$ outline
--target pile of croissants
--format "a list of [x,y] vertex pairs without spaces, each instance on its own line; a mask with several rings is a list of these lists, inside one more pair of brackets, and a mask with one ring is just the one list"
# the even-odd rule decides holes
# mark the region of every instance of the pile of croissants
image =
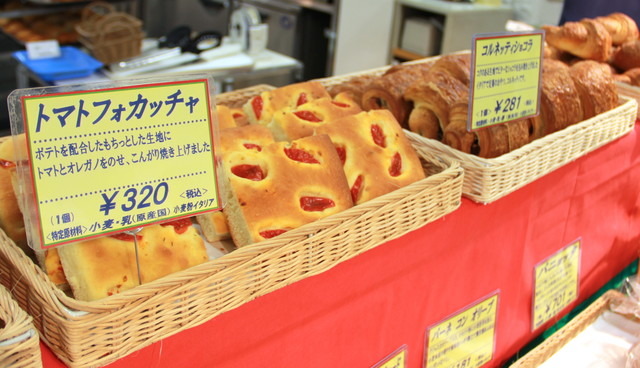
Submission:
[[577,22],[567,22],[560,26],[543,26],[546,36],[545,56],[571,64],[581,60],[593,60],[603,63],[609,67],[615,79],[633,85],[640,86],[640,34],[636,22],[630,17],[622,13],[613,13],[608,15],[594,18],[585,18]]
[[329,86],[328,90],[333,95],[347,91],[365,110],[378,109],[389,109],[403,127],[425,137],[438,140],[460,151],[486,158],[494,158],[509,152],[537,139],[614,108],[619,105],[617,89],[612,71],[608,64],[592,60],[579,60],[570,64],[551,58],[544,58],[542,70],[540,104],[540,114],[535,117],[522,119],[469,132],[466,128],[467,124],[471,61],[469,52],[444,55],[433,61],[400,64],[391,67],[379,76],[364,74],[353,77],[337,85]]

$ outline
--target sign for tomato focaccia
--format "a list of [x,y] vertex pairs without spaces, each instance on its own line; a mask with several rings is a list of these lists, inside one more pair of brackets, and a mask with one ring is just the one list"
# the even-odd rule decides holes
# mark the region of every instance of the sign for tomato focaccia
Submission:
[[18,153],[18,170],[26,205],[30,244],[35,248],[47,248],[79,240],[106,235],[151,224],[190,216],[220,208],[214,153],[214,128],[211,111],[211,79],[191,79],[131,85],[100,85],[95,89],[65,92],[64,87],[15,91],[10,98],[11,106],[17,121],[24,122],[23,130],[13,128],[14,141],[23,146],[23,154]]

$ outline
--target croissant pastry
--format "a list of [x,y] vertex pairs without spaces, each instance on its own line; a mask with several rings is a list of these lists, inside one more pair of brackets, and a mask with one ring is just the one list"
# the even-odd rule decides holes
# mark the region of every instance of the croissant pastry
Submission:
[[623,71],[626,71],[633,68],[640,67],[640,40],[635,40],[626,42],[616,49],[613,53],[611,60],[611,64]]
[[403,127],[407,127],[407,118],[411,109],[411,104],[404,99],[403,96],[407,88],[416,80],[422,79],[428,68],[422,67],[413,67],[409,68],[403,68],[394,72],[386,74],[369,84],[365,90],[362,97],[362,108],[367,111],[375,109],[385,109],[389,110]]
[[583,112],[583,119],[587,119],[614,108],[618,102],[617,89],[608,64],[589,60],[583,60],[572,65],[569,70],[579,96]]
[[611,36],[604,26],[594,20],[585,18],[578,22],[567,22],[561,26],[551,26],[547,25],[542,27],[546,32],[546,42],[550,45],[560,50],[565,51],[582,58],[600,61],[604,62],[608,60],[611,54],[612,46]]
[[630,17],[622,13],[617,12],[608,15],[594,18],[594,20],[600,23],[604,26],[611,36],[613,45],[619,45],[629,41],[638,39],[639,35],[638,27],[635,21]]
[[626,72],[621,75],[627,78],[627,83],[636,86],[640,86],[640,67],[636,68],[633,68],[626,71]]
[[471,56],[468,52],[463,54],[453,54],[445,55],[438,59],[433,65],[430,72],[442,71],[449,74],[469,87],[470,81]]
[[359,106],[362,106],[362,99],[364,92],[368,86],[376,77],[369,75],[363,75],[352,78],[343,83],[328,87],[327,89],[330,95],[334,97],[339,94],[344,92],[348,94]]
[[442,133],[449,122],[449,110],[451,105],[458,100],[468,98],[468,86],[451,75],[440,70],[434,70],[427,75],[424,79],[413,84],[405,93],[405,99],[413,102],[414,107],[410,114],[408,121],[408,125],[410,130],[429,138],[437,139],[441,139]]
[[463,100],[455,103],[451,108],[449,122],[449,124],[444,131],[443,142],[455,149],[484,158],[494,158],[509,152],[526,144],[529,142],[528,123],[528,119],[522,119],[484,128],[471,132],[467,131],[468,102]]
[[542,124],[541,133],[544,135],[552,133],[583,120],[583,112],[581,102],[575,85],[569,71],[569,67],[564,63],[554,60],[545,60],[542,69],[540,104],[540,115],[537,120],[542,119],[538,124]]

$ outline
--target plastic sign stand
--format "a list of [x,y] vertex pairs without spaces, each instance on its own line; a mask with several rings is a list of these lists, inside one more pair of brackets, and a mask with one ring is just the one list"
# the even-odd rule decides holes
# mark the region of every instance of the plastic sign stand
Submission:
[[44,249],[73,242],[122,232],[128,230],[217,210],[222,208],[216,160],[217,124],[213,99],[213,79],[200,75],[187,75],[182,77],[143,79],[128,81],[16,90],[9,97],[11,124],[16,156],[19,197],[24,214],[29,244],[33,249]]
[[539,112],[540,84],[544,35],[544,31],[530,31],[532,32],[478,34],[473,36],[472,53],[471,80],[469,99],[469,113],[467,130],[471,131],[490,126],[537,115]]

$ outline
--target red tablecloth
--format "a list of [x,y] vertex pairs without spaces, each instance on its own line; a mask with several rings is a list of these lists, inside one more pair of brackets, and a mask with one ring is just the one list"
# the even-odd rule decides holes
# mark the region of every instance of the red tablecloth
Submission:
[[[323,274],[306,279],[257,299],[194,328],[189,329],[120,359],[109,367],[280,367],[370,367],[403,345],[407,345],[409,367],[423,367],[425,332],[428,327],[496,290],[500,292],[494,358],[487,366],[498,366],[541,332],[551,321],[538,330],[531,331],[533,266],[578,238],[582,238],[579,293],[578,300],[563,310],[562,315],[596,291],[636,258],[640,241],[640,128],[637,124],[635,131],[489,205],[477,204],[465,199],[457,211],[422,228],[340,264]],[[44,367],[63,366],[43,344]]]

